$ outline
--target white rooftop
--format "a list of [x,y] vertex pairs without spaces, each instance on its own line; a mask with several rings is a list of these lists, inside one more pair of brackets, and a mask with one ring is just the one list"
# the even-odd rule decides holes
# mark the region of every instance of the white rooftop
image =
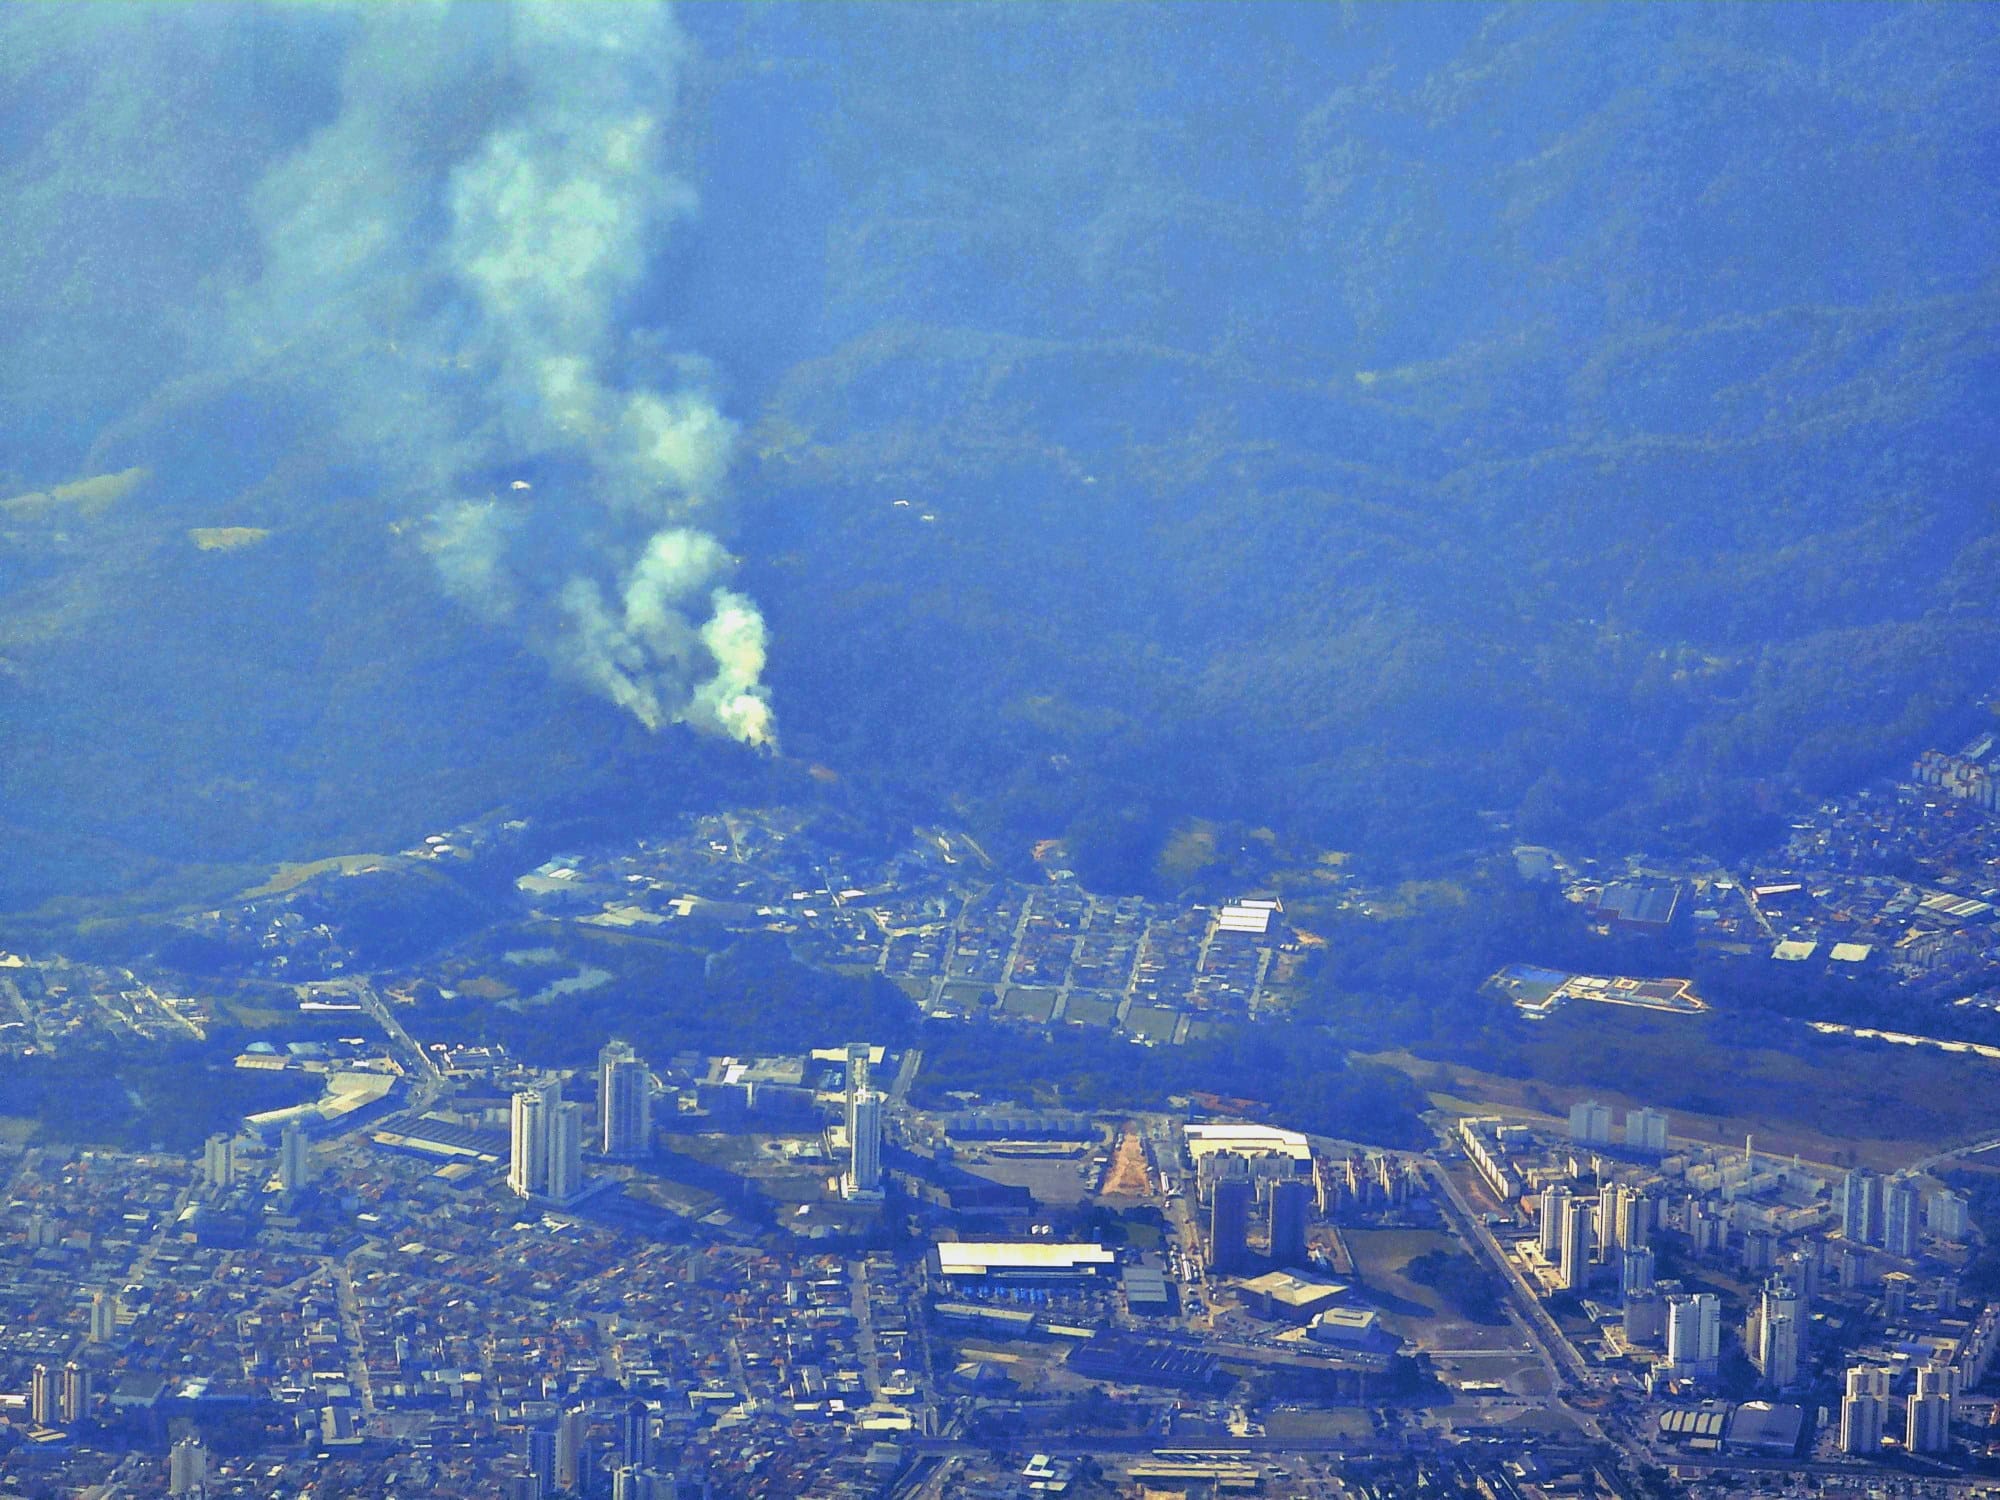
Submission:
[[940,1242],[935,1248],[943,1274],[976,1274],[997,1269],[1014,1269],[1059,1271],[1088,1266],[1112,1266],[1116,1253],[1097,1243],[985,1242]]

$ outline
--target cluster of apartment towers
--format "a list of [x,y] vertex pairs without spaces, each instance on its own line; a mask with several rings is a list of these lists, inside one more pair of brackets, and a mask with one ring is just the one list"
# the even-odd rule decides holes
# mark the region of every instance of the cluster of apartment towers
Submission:
[[[584,1106],[563,1100],[561,1079],[549,1078],[512,1094],[509,1187],[516,1195],[560,1205],[575,1203],[588,1189],[584,1165]],[[597,1153],[611,1161],[642,1159],[651,1153],[653,1080],[649,1069],[627,1042],[612,1041],[600,1051],[597,1072]],[[881,1197],[882,1096],[869,1088],[870,1044],[850,1042],[845,1049],[845,1148],[849,1167],[840,1180],[844,1196],[866,1201]]]
[[[1656,1219],[1653,1199],[1623,1184],[1607,1182],[1594,1197],[1556,1184],[1541,1195],[1537,1225],[1540,1252],[1560,1288],[1582,1290],[1590,1281],[1593,1266],[1606,1264],[1617,1251],[1627,1337],[1636,1341],[1664,1338],[1665,1358],[1654,1370],[1659,1378],[1713,1379],[1718,1367],[1721,1342],[1721,1301],[1715,1294],[1668,1292],[1674,1283],[1655,1283],[1655,1255],[1648,1241]],[[1848,1172],[1837,1194],[1843,1237],[1852,1244],[1879,1246],[1903,1260],[1916,1257],[1927,1208],[1931,1228],[1945,1238],[1964,1238],[1968,1205],[1962,1196],[1944,1190],[1923,1204],[1915,1177],[1903,1173],[1884,1180],[1864,1167]],[[1812,1277],[1803,1256],[1791,1256],[1766,1279],[1745,1323],[1744,1348],[1767,1386],[1781,1391],[1797,1384],[1804,1368]],[[1912,1453],[1945,1452],[1962,1374],[1955,1366],[1933,1365],[1917,1368],[1915,1390],[1906,1400],[1904,1448]],[[1841,1448],[1848,1454],[1881,1452],[1894,1372],[1887,1367],[1850,1367],[1841,1412]],[[1657,1152],[1665,1146],[1667,1117],[1653,1110],[1629,1112],[1624,1133],[1628,1146]],[[1592,1101],[1572,1108],[1571,1135],[1577,1142],[1610,1143],[1609,1109]],[[1697,1251],[1706,1251],[1709,1220],[1699,1215],[1690,1226]]]

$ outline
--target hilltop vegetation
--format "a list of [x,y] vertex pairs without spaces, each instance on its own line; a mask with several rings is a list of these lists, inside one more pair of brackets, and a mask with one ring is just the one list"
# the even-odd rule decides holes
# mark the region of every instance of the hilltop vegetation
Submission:
[[[1057,835],[1100,887],[1157,888],[1185,876],[1189,817],[1235,820],[1383,866],[1418,865],[1481,840],[1487,811],[1536,839],[1737,849],[1757,844],[1784,791],[1840,787],[1974,722],[2000,648],[2000,433],[1988,395],[2000,370],[2000,209],[1992,176],[2000,21],[1980,7],[937,8],[689,8],[696,50],[675,148],[704,205],[628,314],[635,361],[663,338],[714,359],[744,433],[733,485],[743,582],[769,616],[783,766],[673,732],[650,737],[443,598],[421,535],[438,495],[393,492],[310,416],[311,349],[275,349],[255,371],[204,364],[198,327],[257,261],[250,194],[262,166],[331,117],[338,55],[316,17],[277,17],[224,56],[192,22],[159,26],[118,77],[83,40],[15,49],[0,187],[22,210],[0,255],[0,312],[19,333],[0,363],[10,490],[43,494],[80,474],[151,474],[116,505],[17,505],[0,514],[1,906],[151,881],[179,867],[383,847],[494,806],[616,813],[805,790],[804,764],[832,766],[858,808],[952,809],[1006,853]],[[240,86],[253,60],[280,94]]]

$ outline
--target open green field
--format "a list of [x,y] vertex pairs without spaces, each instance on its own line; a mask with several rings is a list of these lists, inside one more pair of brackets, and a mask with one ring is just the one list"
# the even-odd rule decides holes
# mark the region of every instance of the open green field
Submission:
[[1133,1033],[1158,1042],[1170,1042],[1180,1021],[1180,1012],[1161,1006],[1134,1003],[1127,1012],[1123,1026]]
[[991,992],[988,986],[976,982],[954,981],[943,985],[940,998],[943,1005],[953,1010],[968,1013],[978,1010],[987,995]]
[[1045,1025],[1052,1016],[1057,997],[1057,991],[1042,989],[1010,988],[1000,1008],[1007,1014]]
[[1091,994],[1071,993],[1064,1015],[1067,1021],[1083,1025],[1096,1026],[1111,1026],[1115,1020],[1118,1001],[1113,998]]
[[1578,1006],[1535,1025],[1526,1047],[1527,1076],[1518,1078],[1396,1051],[1375,1054],[1372,1060],[1399,1068],[1430,1092],[1434,1107],[1454,1112],[1511,1112],[1561,1117],[1573,1102],[1595,1098],[1619,1111],[1647,1105],[1669,1111],[1674,1137],[1737,1146],[1754,1134],[1758,1149],[1828,1164],[1893,1168],[1945,1146],[2000,1134],[2000,1063],[1934,1049],[1810,1035],[1798,1023],[1771,1017],[1769,1035],[1786,1040],[1786,1049],[1739,1045],[1742,1022],[1728,1029],[1713,1017],[1658,1016],[1623,1007]]

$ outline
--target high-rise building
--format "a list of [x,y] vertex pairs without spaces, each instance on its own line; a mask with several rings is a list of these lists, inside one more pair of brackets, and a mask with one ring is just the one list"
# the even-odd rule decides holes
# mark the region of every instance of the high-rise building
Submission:
[[550,1496],[555,1493],[556,1485],[555,1473],[556,1434],[552,1427],[538,1426],[527,1429],[523,1437],[524,1453],[529,1474],[535,1484],[537,1496]]
[[1240,1272],[1246,1268],[1248,1260],[1248,1223],[1254,1199],[1254,1186],[1248,1178],[1224,1179],[1215,1183],[1211,1201],[1209,1247],[1209,1263],[1212,1270],[1223,1273]]
[[1905,1446],[1909,1453],[1939,1453],[1949,1450],[1953,1397],[1950,1370],[1946,1367],[1927,1365],[1918,1368],[1915,1392],[1907,1399]]
[[852,1196],[865,1197],[881,1193],[881,1174],[882,1096],[865,1088],[853,1102],[849,1114],[849,1146],[850,1162],[846,1186]]
[[81,1421],[88,1415],[92,1396],[92,1379],[90,1371],[75,1361],[69,1361],[62,1369],[59,1387],[59,1411],[64,1424],[74,1424]]
[[652,1469],[627,1466],[614,1471],[612,1500],[676,1500],[678,1492],[674,1475]]
[[1622,1205],[1623,1215],[1619,1243],[1626,1248],[1641,1248],[1649,1244],[1655,1216],[1654,1199],[1642,1192],[1635,1190],[1627,1193]]
[[1840,1445],[1842,1453],[1866,1456],[1880,1451],[1890,1395],[1891,1372],[1886,1367],[1856,1366],[1847,1370],[1845,1392],[1841,1407]]
[[855,1124],[854,1112],[858,1102],[869,1086],[869,1072],[872,1049],[866,1042],[849,1042],[845,1049],[845,1122],[850,1140],[853,1136]]
[[1308,1207],[1312,1196],[1310,1188],[1304,1180],[1282,1180],[1271,1183],[1268,1202],[1268,1238],[1270,1259],[1277,1266],[1300,1266],[1306,1264],[1308,1253]]
[[1756,1364],[1766,1385],[1780,1391],[1798,1384],[1803,1353],[1805,1309],[1792,1283],[1775,1276],[1766,1282],[1761,1295],[1758,1339],[1753,1351]]
[[204,1181],[209,1188],[221,1191],[231,1187],[235,1177],[235,1138],[227,1133],[216,1133],[208,1138],[204,1146],[203,1167]]
[[547,1180],[544,1195],[556,1204],[568,1204],[581,1195],[585,1181],[582,1153],[584,1126],[583,1106],[565,1101],[556,1105],[548,1117]]
[[1629,1191],[1623,1184],[1612,1182],[1601,1185],[1598,1197],[1596,1225],[1598,1256],[1600,1260],[1609,1261],[1616,1250],[1622,1247],[1620,1236],[1624,1223],[1624,1204]]
[[1613,1140],[1610,1108],[1596,1101],[1583,1101],[1572,1106],[1569,1115],[1570,1138],[1574,1143],[1586,1145],[1609,1145]]
[[1920,1199],[1914,1180],[1899,1174],[1887,1182],[1883,1190],[1883,1244],[1888,1253],[1903,1259],[1914,1259],[1918,1253],[1920,1237]]
[[566,1409],[556,1421],[554,1448],[555,1485],[558,1490],[579,1491],[589,1468],[586,1440],[588,1421],[588,1409],[580,1404]]
[[208,1452],[198,1438],[190,1434],[175,1442],[169,1452],[169,1497],[184,1497],[196,1494],[206,1484]]
[[38,1427],[53,1427],[60,1417],[58,1375],[56,1369],[44,1362],[34,1365],[31,1376],[29,1395],[29,1416]]
[[613,1040],[599,1053],[598,1096],[600,1146],[603,1155],[617,1160],[647,1156],[651,1143],[651,1083],[649,1071],[628,1043]]
[[1625,1142],[1629,1150],[1663,1154],[1666,1148],[1669,1120],[1667,1114],[1648,1108],[1627,1112],[1624,1122]]
[[619,1457],[623,1466],[636,1470],[643,1470],[650,1466],[652,1454],[652,1421],[650,1408],[644,1400],[632,1400],[620,1416]]
[[1842,1232],[1846,1239],[1857,1244],[1881,1244],[1883,1236],[1882,1215],[1883,1208],[1881,1183],[1874,1173],[1865,1168],[1856,1168],[1849,1171],[1842,1184],[1839,1202]]
[[304,1186],[312,1177],[311,1147],[303,1128],[295,1118],[287,1121],[281,1131],[278,1152],[278,1172],[280,1189],[286,1192],[295,1192]]
[[1640,1246],[1623,1251],[1621,1266],[1621,1299],[1627,1302],[1651,1292],[1655,1282],[1655,1253],[1650,1247]]
[[537,1195],[545,1189],[551,1112],[554,1103],[560,1103],[560,1084],[548,1083],[531,1089],[516,1091],[511,1099],[511,1147],[508,1186],[516,1195],[524,1198]]
[[1968,1198],[1950,1189],[1941,1189],[1931,1195],[1927,1209],[1927,1227],[1935,1238],[1952,1243],[1964,1243],[1968,1237],[1970,1225]]
[[510,1166],[507,1184],[516,1195],[568,1203],[581,1194],[585,1182],[582,1161],[583,1107],[562,1101],[560,1081],[550,1080],[533,1088],[516,1092],[512,1097]]
[[1538,1207],[1538,1225],[1539,1247],[1545,1260],[1553,1264],[1559,1259],[1562,1229],[1572,1194],[1568,1188],[1559,1184],[1543,1190]]
[[1587,1199],[1570,1199],[1565,1205],[1559,1248],[1558,1269],[1559,1285],[1566,1290],[1581,1290],[1589,1280],[1592,1245],[1593,1207]]
[[93,1294],[90,1307],[89,1340],[94,1343],[109,1343],[116,1335],[119,1306],[117,1296],[107,1291],[101,1290]]
[[1667,1355],[1674,1375],[1708,1379],[1715,1374],[1720,1355],[1720,1300],[1714,1293],[1672,1296],[1668,1304]]

